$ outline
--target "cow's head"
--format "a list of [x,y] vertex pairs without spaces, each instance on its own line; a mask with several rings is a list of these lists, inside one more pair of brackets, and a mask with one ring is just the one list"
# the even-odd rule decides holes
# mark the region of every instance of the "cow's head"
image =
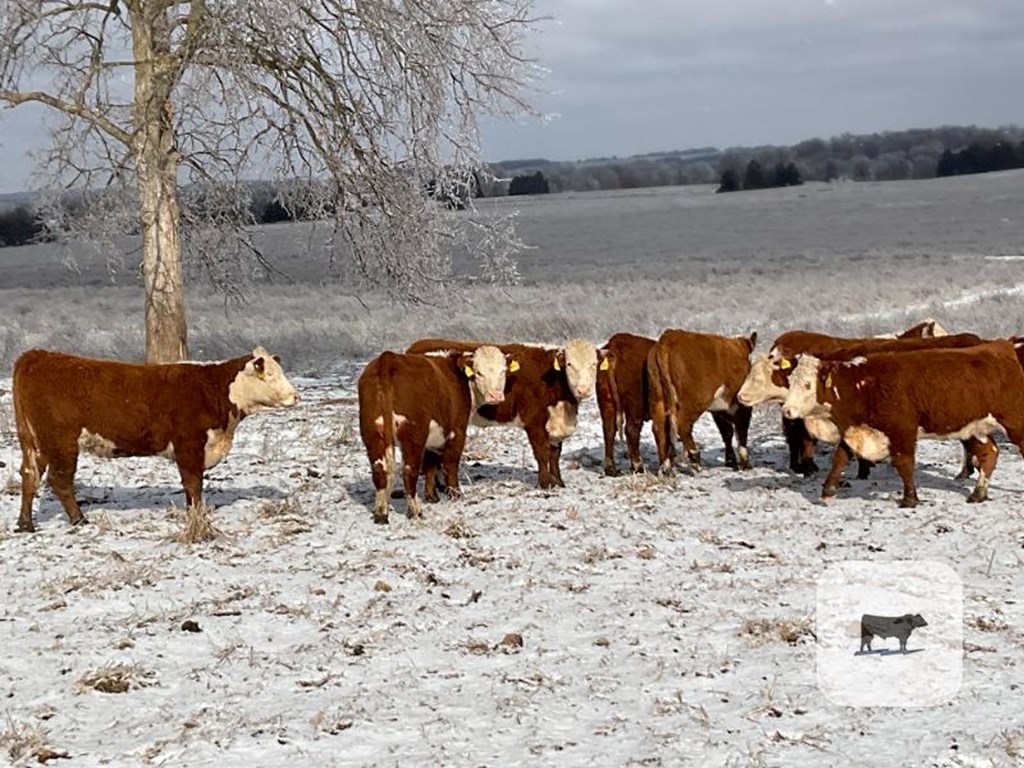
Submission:
[[503,402],[507,374],[517,372],[519,365],[510,354],[503,353],[500,349],[492,345],[483,345],[470,354],[464,355],[460,362],[461,367],[471,382],[471,386],[475,391],[474,400],[480,404],[495,404]]
[[752,355],[750,369],[744,382],[737,394],[738,401],[745,406],[752,406],[767,402],[780,402],[784,400],[788,392],[788,385],[789,375],[792,369],[792,363],[786,359],[774,365],[766,355]]
[[608,364],[605,350],[597,350],[591,342],[581,339],[573,339],[568,341],[564,349],[554,352],[553,366],[557,370],[564,370],[572,395],[582,401],[594,394],[598,369],[607,370]]
[[294,406],[299,399],[294,387],[285,375],[278,357],[272,356],[262,347],[257,347],[248,361],[229,386],[228,398],[243,413],[248,414],[270,408]]
[[797,419],[820,414],[821,408],[818,398],[818,383],[821,366],[821,361],[814,356],[805,354],[801,356],[790,377],[790,386],[783,402],[783,416],[788,419]]
[[924,618],[920,614],[916,614],[911,617],[911,624],[913,628],[923,627],[928,625]]

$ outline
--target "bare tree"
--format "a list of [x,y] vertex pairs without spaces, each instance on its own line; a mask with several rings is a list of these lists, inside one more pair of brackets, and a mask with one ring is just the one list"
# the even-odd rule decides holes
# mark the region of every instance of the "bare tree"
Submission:
[[525,38],[535,24],[531,0],[15,0],[5,0],[0,6],[0,101],[12,106],[35,102],[52,107],[57,118],[50,147],[41,156],[40,180],[77,209],[59,222],[64,228],[139,233],[146,298],[146,350],[149,361],[178,360],[187,353],[182,254],[203,265],[222,287],[231,288],[233,275],[223,265],[236,255],[259,255],[244,226],[251,222],[245,178],[279,179],[283,203],[311,218],[332,217],[332,252],[350,260],[365,282],[387,288],[392,297],[414,302],[437,296],[450,279],[449,252],[460,245],[480,256],[482,274],[515,273],[509,257],[516,244],[509,224],[453,214],[423,193],[427,187],[459,194],[480,166],[477,130],[481,115],[529,112],[523,97],[533,72],[524,52]]

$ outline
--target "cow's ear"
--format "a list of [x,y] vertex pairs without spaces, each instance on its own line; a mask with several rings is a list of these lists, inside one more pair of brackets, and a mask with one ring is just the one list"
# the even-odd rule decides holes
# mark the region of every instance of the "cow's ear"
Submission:
[[779,366],[780,370],[787,370],[792,367],[792,363],[786,358],[782,358],[779,362]]
[[599,366],[599,370],[604,371],[609,370],[610,366],[610,355],[608,351],[602,349],[598,351],[598,356],[600,361]]
[[261,356],[256,358],[252,362],[253,370],[258,378],[263,379],[266,375],[264,358]]
[[281,365],[281,360],[280,356],[276,355],[273,355],[272,358],[278,365]]
[[517,373],[520,369],[520,365],[517,360],[511,358],[511,355],[507,355],[507,368],[508,372],[513,373]]
[[753,331],[749,338],[749,344],[751,351],[756,347],[757,337],[757,332]]
[[557,371],[561,371],[564,365],[564,351],[559,351],[555,353],[553,360],[553,368]]

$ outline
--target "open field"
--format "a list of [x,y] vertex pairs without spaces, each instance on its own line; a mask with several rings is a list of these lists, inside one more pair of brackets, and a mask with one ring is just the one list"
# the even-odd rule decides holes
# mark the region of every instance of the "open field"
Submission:
[[[789,475],[775,406],[756,411],[751,440],[752,471],[738,474],[723,467],[720,440],[707,416],[697,426],[708,468],[699,475],[603,477],[597,407],[588,401],[563,455],[567,489],[536,491],[530,448],[520,430],[471,430],[463,468],[464,500],[425,507],[426,521],[410,524],[398,499],[388,528],[372,525],[369,467],[358,436],[353,385],[363,359],[428,333],[553,340],[577,333],[601,341],[620,329],[652,334],[668,325],[735,333],[758,329],[764,349],[775,332],[793,325],[854,333],[899,329],[931,314],[949,328],[995,335],[1024,332],[1024,260],[1024,203],[1024,173],[919,182],[807,187],[730,195],[688,188],[519,201],[523,235],[538,246],[522,258],[523,285],[507,289],[472,287],[454,308],[408,310],[355,301],[321,279],[294,227],[271,227],[264,235],[295,283],[257,286],[249,304],[225,311],[218,297],[192,293],[192,343],[200,356],[228,356],[259,343],[283,355],[303,399],[295,410],[256,415],[241,425],[232,454],[206,476],[219,537],[207,544],[180,544],[182,494],[174,466],[159,459],[80,460],[77,492],[93,525],[70,531],[58,502],[46,491],[36,503],[37,534],[11,534],[19,507],[16,445],[8,373],[0,375],[0,643],[0,759],[20,766],[62,756],[54,765],[651,766],[1014,766],[1024,761],[1024,460],[1005,443],[986,504],[966,505],[957,443],[921,443],[918,458],[919,508],[898,509],[899,481],[888,464],[847,488],[827,507],[817,502],[821,482]],[[963,672],[958,695],[936,707],[856,707],[834,704],[816,684],[816,585],[828,567],[851,561],[933,560],[952,568],[963,583]],[[72,285],[42,251],[0,249],[0,354],[5,366],[30,345],[137,357],[141,300],[133,286]],[[935,621],[910,639],[921,654],[858,657],[869,676],[916,669],[940,640]],[[642,442],[649,468],[655,463],[648,428]]]

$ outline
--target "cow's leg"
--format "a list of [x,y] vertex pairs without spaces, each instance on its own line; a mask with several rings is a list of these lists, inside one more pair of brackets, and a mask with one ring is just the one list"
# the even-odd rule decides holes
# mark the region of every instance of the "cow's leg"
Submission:
[[538,486],[542,489],[549,489],[555,485],[550,470],[550,454],[551,448],[549,435],[544,425],[540,425],[526,428],[527,434],[538,468]]
[[394,447],[385,445],[381,439],[380,441],[367,441],[367,451],[371,466],[372,481],[375,489],[374,520],[375,524],[389,524],[389,498],[393,482],[394,466]]
[[422,466],[421,470],[424,478],[424,498],[427,503],[437,503],[439,499],[438,491],[437,487],[438,483],[438,474],[441,464],[441,455],[431,450],[426,450],[423,457]]
[[417,446],[409,445],[407,441],[402,441],[403,467],[403,485],[406,497],[407,515],[409,519],[423,518],[422,507],[417,492],[417,486],[423,460],[424,449],[423,445]]
[[644,471],[644,466],[640,451],[640,437],[643,421],[626,417],[625,428],[627,448],[630,464],[631,471],[634,473],[639,473]]
[[791,471],[808,476],[817,472],[819,468],[814,460],[814,454],[816,442],[808,433],[802,419],[790,419],[782,418],[783,433],[787,444]]
[[974,469],[974,465],[973,461],[974,457],[972,441],[970,439],[961,441],[963,449],[963,456],[961,469],[955,479],[960,480],[965,480],[973,474]]
[[902,508],[915,508],[919,500],[917,495],[914,475],[915,459],[916,427],[915,434],[890,436],[891,463],[902,479],[904,488],[903,496],[898,504]]
[[[693,425],[702,412],[698,407],[681,403],[677,405],[675,420],[677,430],[685,451],[688,467],[694,472],[700,472],[700,452],[693,436]],[[729,427],[731,437],[732,426]]]
[[834,450],[830,470],[823,485],[821,496],[822,501],[827,501],[836,495],[840,486],[844,469],[853,456],[853,452],[845,442],[841,441]]
[[202,505],[202,496],[205,453],[205,442],[197,442],[175,447],[175,461],[178,468],[186,498],[186,504],[189,507]]
[[671,430],[668,423],[668,416],[664,400],[652,398],[651,405],[652,432],[654,436],[658,457],[660,475],[669,476],[673,473],[672,462],[672,439]]
[[865,480],[869,478],[871,470],[875,465],[876,463],[858,456],[858,465],[857,480]]
[[744,405],[737,405],[736,410],[732,417],[736,432],[739,462],[739,469],[745,470],[750,468],[748,444],[749,428],[752,416],[752,408]]
[[34,446],[23,446],[21,472],[22,481],[21,494],[21,509],[15,532],[35,532],[32,510],[32,505],[37,494],[40,482],[47,469],[47,457]]
[[63,506],[72,526],[83,524],[87,522],[75,498],[74,477],[77,467],[78,452],[76,445],[74,449],[61,450],[55,451],[51,454],[49,467],[47,476],[50,487]]
[[983,441],[976,439],[964,441],[965,448],[969,450],[969,456],[979,470],[979,477],[976,486],[967,499],[968,503],[979,503],[987,500],[987,489],[998,459],[998,449],[994,441],[990,439]]
[[466,439],[466,431],[456,430],[454,434],[447,443],[442,454],[442,466],[445,483],[445,491],[449,499],[460,498],[462,494],[460,488],[458,471]]
[[732,443],[734,434],[734,426],[729,414],[723,411],[712,411],[711,415],[722,438],[725,449],[725,455],[724,462],[726,466],[734,469],[738,469],[738,463],[735,451]]
[[598,391],[598,403],[602,424],[604,447],[603,469],[606,476],[613,477],[620,475],[616,464],[615,455],[615,438],[617,415],[614,403],[610,393],[603,393]]
[[560,458],[562,450],[562,441],[555,443],[551,443],[549,447],[549,467],[553,485],[560,487],[566,487],[561,475],[560,470]]

